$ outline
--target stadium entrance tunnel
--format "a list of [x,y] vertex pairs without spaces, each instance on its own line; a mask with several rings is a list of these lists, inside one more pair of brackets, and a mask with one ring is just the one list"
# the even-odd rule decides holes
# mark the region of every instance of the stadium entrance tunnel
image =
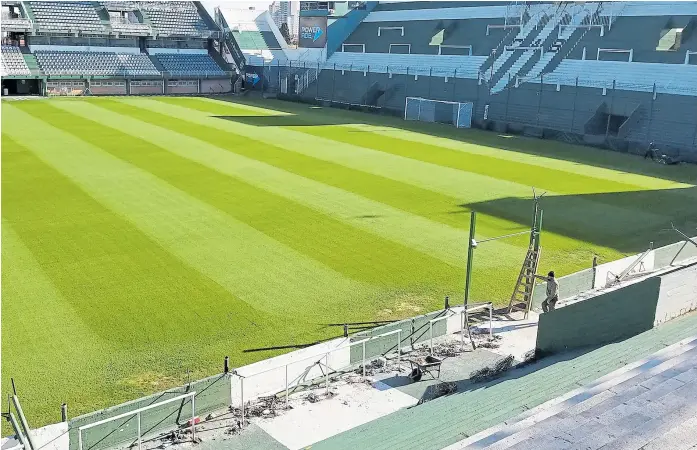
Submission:
[[[675,233],[669,230],[671,221],[679,228],[690,229],[697,227],[697,217],[694,206],[697,196],[697,187],[678,189],[652,190],[571,195],[545,196],[541,202],[541,207],[544,211],[543,232],[550,232],[627,253],[636,253],[645,251],[651,239],[656,247],[675,242]],[[474,210],[480,213],[509,220],[524,225],[529,225],[531,211],[529,198],[507,197],[488,201],[460,205],[465,210]]]
[[34,95],[38,96],[41,95],[42,80],[37,79],[10,79],[4,78],[2,81],[2,96],[21,96]]

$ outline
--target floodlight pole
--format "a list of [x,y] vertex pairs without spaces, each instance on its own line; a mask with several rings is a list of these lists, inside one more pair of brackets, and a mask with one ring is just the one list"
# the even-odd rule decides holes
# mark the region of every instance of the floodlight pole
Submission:
[[476,219],[476,211],[472,210],[471,213],[471,217],[469,234],[468,247],[468,251],[466,271],[466,277],[464,299],[464,308],[466,309],[469,302],[469,298],[471,281],[471,276],[474,252],[474,248],[476,247],[475,235]]

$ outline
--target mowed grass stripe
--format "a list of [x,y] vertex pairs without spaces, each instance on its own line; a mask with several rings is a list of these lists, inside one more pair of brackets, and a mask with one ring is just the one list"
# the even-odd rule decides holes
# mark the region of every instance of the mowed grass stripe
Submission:
[[[559,194],[634,191],[642,188],[640,186],[556,169],[552,167],[543,167],[518,160],[513,161],[496,156],[497,149],[492,149],[488,155],[481,152],[477,154],[427,143],[422,140],[414,141],[405,139],[406,134],[401,135],[397,132],[386,135],[372,132],[376,127],[368,125],[332,125],[312,126],[325,120],[316,110],[308,110],[305,114],[289,116],[264,115],[256,110],[252,116],[229,102],[212,103],[193,98],[186,101],[186,105],[205,112],[212,112],[224,114],[227,107],[230,114],[241,116],[247,115],[247,123],[257,123],[269,126],[274,123],[287,129],[342,143],[375,150],[427,163],[528,186],[535,186],[553,191]],[[176,99],[162,98],[158,101],[169,103]],[[299,122],[304,122],[298,126],[292,125]]]
[[[2,220],[2,326],[2,386],[3,392],[11,392],[11,376],[19,384],[29,423],[37,427],[56,417],[56,406],[66,401],[75,415],[107,405],[114,398],[103,395],[109,390],[105,385],[109,382],[101,365],[113,363],[117,349],[117,335],[112,343],[92,329],[74,309],[73,305],[61,293],[32,252],[24,243],[8,221]],[[3,155],[8,141],[3,137]],[[66,389],[66,386],[80,386],[80,389]]]
[[[392,290],[430,292],[437,288],[436,301],[440,307],[441,294],[461,286],[462,270],[404,246],[378,237],[307,207],[191,161],[115,128],[104,126],[104,122],[96,122],[48,105],[43,105],[42,114],[37,116],[129,163],[153,174],[175,187],[225,212],[297,251],[321,262],[348,277]],[[386,293],[381,297],[389,302]],[[94,133],[94,129],[101,129],[99,134]]]
[[[214,103],[203,99],[191,98],[179,99],[159,98],[139,103],[144,107],[160,113],[187,117],[188,121],[209,125],[222,130],[227,130],[313,157],[327,160],[359,170],[376,174],[463,199],[466,204],[508,197],[530,197],[532,186],[549,185],[554,179],[545,168],[536,167],[535,177],[530,180],[532,184],[523,184],[495,176],[498,166],[492,162],[487,168],[488,174],[480,174],[469,171],[466,163],[454,163],[457,167],[451,167],[435,162],[398,154],[404,143],[397,140],[380,149],[371,148],[374,138],[370,132],[349,131],[351,143],[320,135],[325,132],[309,132],[308,129],[326,129],[337,130],[340,136],[345,127],[321,126],[285,127],[269,132],[270,122],[263,126],[249,125],[244,111],[236,110],[230,103],[221,101]],[[624,208],[620,205],[588,200],[584,205],[589,212],[595,210],[599,216],[613,213],[620,207],[634,214],[639,215],[636,219],[651,221],[663,218],[642,209]],[[600,190],[595,187],[588,190],[571,191],[551,188],[547,190],[549,196],[589,194]],[[632,191],[640,188],[615,182],[614,187],[623,187],[622,191]],[[462,152],[450,151],[453,160],[463,159]],[[600,180],[587,186],[612,187]],[[596,217],[583,225],[591,228],[598,222]],[[198,109],[199,113],[185,113],[186,109]],[[178,106],[173,100],[180,100],[186,108]],[[308,119],[293,117],[294,123]],[[236,112],[242,116],[236,119],[234,115],[224,116]],[[156,107],[157,103],[165,103],[166,107]],[[567,172],[562,172],[562,179],[568,176]],[[276,116],[285,121],[287,116]],[[585,215],[579,216],[578,220],[584,220]],[[326,136],[333,135],[330,130]],[[440,152],[434,150],[435,156]],[[594,180],[585,178],[589,182]]]
[[[279,130],[269,127],[258,127],[219,118],[230,107],[201,99],[190,98],[178,99],[163,98],[158,100],[122,99],[123,102],[171,117],[185,117],[186,121],[245,136],[289,150],[402,182],[433,190],[449,196],[463,199],[464,209],[473,208],[481,212],[515,221],[525,226],[530,222],[530,204],[516,199],[531,197],[531,187],[410,159],[382,152],[319,138],[289,130]],[[568,206],[547,210],[545,216],[548,231],[596,244],[595,252],[605,255],[604,249],[611,248],[627,251],[638,251],[636,240],[628,239],[626,231],[637,228],[638,223],[642,229],[652,231],[665,225],[666,216],[641,208],[620,208],[603,203],[595,195],[569,196],[558,202]],[[191,108],[178,106],[173,100],[180,100],[184,105],[199,104],[212,112],[195,112]],[[501,234],[501,230],[489,231],[484,227],[480,227],[480,234],[489,236]],[[547,197],[558,196],[556,192],[548,192]],[[611,223],[605,219],[611,216],[615,218]]]
[[[250,141],[239,135],[204,125],[192,124],[182,119],[137,108],[137,104],[115,105],[113,101],[105,102],[100,99],[99,105],[142,120],[218,145],[236,153],[269,163],[307,177],[376,199],[429,219],[461,227],[468,220],[467,209],[459,205],[454,209],[447,210],[447,200],[441,201],[438,194],[380,177],[349,169],[343,166],[324,162],[257,141]],[[596,245],[591,248],[581,241],[548,231],[545,235],[545,243],[550,249],[545,255],[545,263],[560,273],[568,273],[587,267],[594,253],[607,260],[620,257],[619,253],[604,246]],[[494,267],[502,273],[517,273],[522,256],[519,251],[528,245],[525,237],[489,243],[489,251],[478,254],[478,265],[483,268]],[[517,208],[510,208],[503,204],[504,213],[519,221],[522,227],[512,222],[481,214],[478,229],[478,237],[507,234],[524,228],[530,220],[530,202],[520,202]],[[566,218],[570,228],[578,229],[577,221]],[[597,224],[584,231],[589,234],[601,225]],[[431,199],[434,207],[443,209],[429,212]],[[507,294],[499,292],[495,298],[504,298]],[[558,212],[556,217],[564,217],[564,212]],[[424,191],[431,195],[421,196]],[[182,114],[188,118],[192,114]],[[253,184],[259,180],[250,180]]]
[[[669,189],[691,186],[695,183],[680,183],[670,180],[676,173],[675,168],[666,169],[638,158],[633,160],[620,153],[514,135],[503,135],[475,129],[463,130],[446,125],[420,122],[409,122],[390,116],[367,115],[359,112],[328,108],[322,108],[273,99],[258,100],[234,98],[232,105],[247,115],[270,115],[299,116],[315,117],[322,123],[341,125],[391,137],[452,149],[473,154],[499,158],[562,171],[615,181],[648,189]],[[579,158],[579,151],[590,162],[580,164],[575,160]],[[203,98],[204,102],[219,103],[221,99]],[[626,170],[629,165],[632,172]],[[617,165],[617,169],[609,168]],[[679,171],[684,174],[689,171]]]
[[[236,153],[242,156],[257,160],[315,181],[342,189],[413,214],[460,229],[467,229],[469,225],[468,217],[462,217],[468,210],[462,206],[464,200],[442,194],[397,181],[298,153],[288,151],[283,148],[210,126],[198,123],[194,124],[184,119],[139,108],[137,104],[125,103],[120,101],[99,99],[95,104],[104,108],[123,114],[175,131]],[[516,226],[514,222],[492,217],[482,216],[483,233],[494,232],[510,232],[511,227]]]
[[[171,129],[152,124],[156,119],[147,111],[128,113],[129,107],[120,114],[112,111],[108,103],[104,103],[105,107],[95,106],[103,103],[71,102],[60,102],[59,107],[82,117],[98,119],[124,130],[146,141],[225,174],[235,176],[253,185],[302,204],[384,238],[420,251],[453,265],[461,265],[466,236],[464,231],[428,220],[342,190],[313,181],[207,143]],[[240,145],[248,144],[241,140]]]
[[[341,300],[351,295],[359,298],[373,294],[369,286],[354,282],[314,260],[296,252],[252,228],[176,189],[146,172],[122,161],[108,153],[38,119],[23,110],[41,114],[42,105],[27,102],[16,107],[7,105],[6,126],[15,139],[22,139],[26,146],[39,157],[69,178],[101,203],[125,217],[140,230],[191,268],[207,276],[256,309],[273,314],[290,316],[299,321],[311,321],[333,317]],[[279,295],[283,298],[282,309],[279,310]]]
[[191,123],[233,133],[290,151],[337,164],[357,170],[415,186],[459,199],[464,203],[489,200],[509,196],[520,196],[529,195],[530,187],[492,177],[470,173],[370,149],[360,145],[353,145],[269,124],[261,126],[247,124],[246,110],[236,110],[233,104],[225,102],[210,102],[203,99],[189,98],[130,99],[124,98],[119,101],[165,115],[184,118]]
[[[198,294],[201,301],[192,306],[192,311],[206,319],[201,331],[211,332],[220,325],[218,317],[209,313],[217,305],[226,304],[231,312],[240,313],[248,307],[228,295],[223,289],[186,267],[118,215],[107,209],[83,192],[79,188],[16,141],[21,135],[15,135],[15,140],[3,138],[3,216],[34,255],[40,266],[85,324],[90,326],[93,333],[108,342],[127,348],[169,341],[176,336],[186,339],[194,337],[190,330],[181,330],[171,321],[170,312],[179,307],[182,300]],[[47,129],[33,120],[35,136]],[[15,124],[11,118],[6,118],[9,128]],[[107,305],[111,314],[105,316],[103,310]],[[51,150],[61,144],[51,143]],[[23,142],[30,141],[26,136],[21,136]]]

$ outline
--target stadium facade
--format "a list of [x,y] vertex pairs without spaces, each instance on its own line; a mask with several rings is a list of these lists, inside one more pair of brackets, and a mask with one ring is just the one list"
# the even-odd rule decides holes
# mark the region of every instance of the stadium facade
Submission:
[[403,3],[355,2],[301,2],[299,29],[313,30],[298,48],[287,45],[268,11],[235,9],[234,5],[217,8],[212,18],[198,2],[3,2],[3,91],[8,94],[126,95],[131,94],[204,94],[230,92],[238,78],[248,88],[290,99],[404,115],[408,96],[471,104],[471,125],[500,132],[519,133],[643,154],[651,142],[664,153],[684,161],[697,161],[697,2],[413,2]]

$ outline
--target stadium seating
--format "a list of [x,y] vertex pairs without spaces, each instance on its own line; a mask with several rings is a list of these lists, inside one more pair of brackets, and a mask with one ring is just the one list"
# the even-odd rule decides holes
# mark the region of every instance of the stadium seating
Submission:
[[216,63],[211,56],[204,54],[160,54],[152,56],[160,63],[164,70],[172,75],[201,76],[224,76],[227,74]]
[[30,75],[31,73],[25,61],[23,56],[18,47],[12,46],[8,46],[2,45],[2,76]]
[[82,75],[105,76],[160,76],[159,72],[146,55],[136,54],[121,54],[105,52],[80,52],[38,51],[34,53],[41,69],[46,75]]
[[39,30],[56,32],[74,30],[93,32],[104,32],[105,28],[92,2],[28,2],[35,18],[34,21]]
[[211,31],[202,18],[193,2],[167,1],[169,2],[139,2],[139,8],[149,20],[158,35],[190,35],[194,36],[205,35]]
[[480,56],[432,55],[425,55],[377,53],[366,53],[336,52],[325,63],[324,68],[341,70],[364,71],[403,74],[443,76],[452,76],[460,78],[466,78],[477,79],[479,68],[486,57]]
[[656,92],[683,95],[697,96],[697,65],[629,62],[566,59],[562,61],[553,72],[543,77],[543,83],[575,86],[577,77],[579,86],[613,89],[613,79],[615,89],[636,91],[653,92],[655,82]]
[[242,50],[262,50],[281,49],[281,47],[272,31],[267,31],[237,30],[233,30],[232,33],[234,38]]

